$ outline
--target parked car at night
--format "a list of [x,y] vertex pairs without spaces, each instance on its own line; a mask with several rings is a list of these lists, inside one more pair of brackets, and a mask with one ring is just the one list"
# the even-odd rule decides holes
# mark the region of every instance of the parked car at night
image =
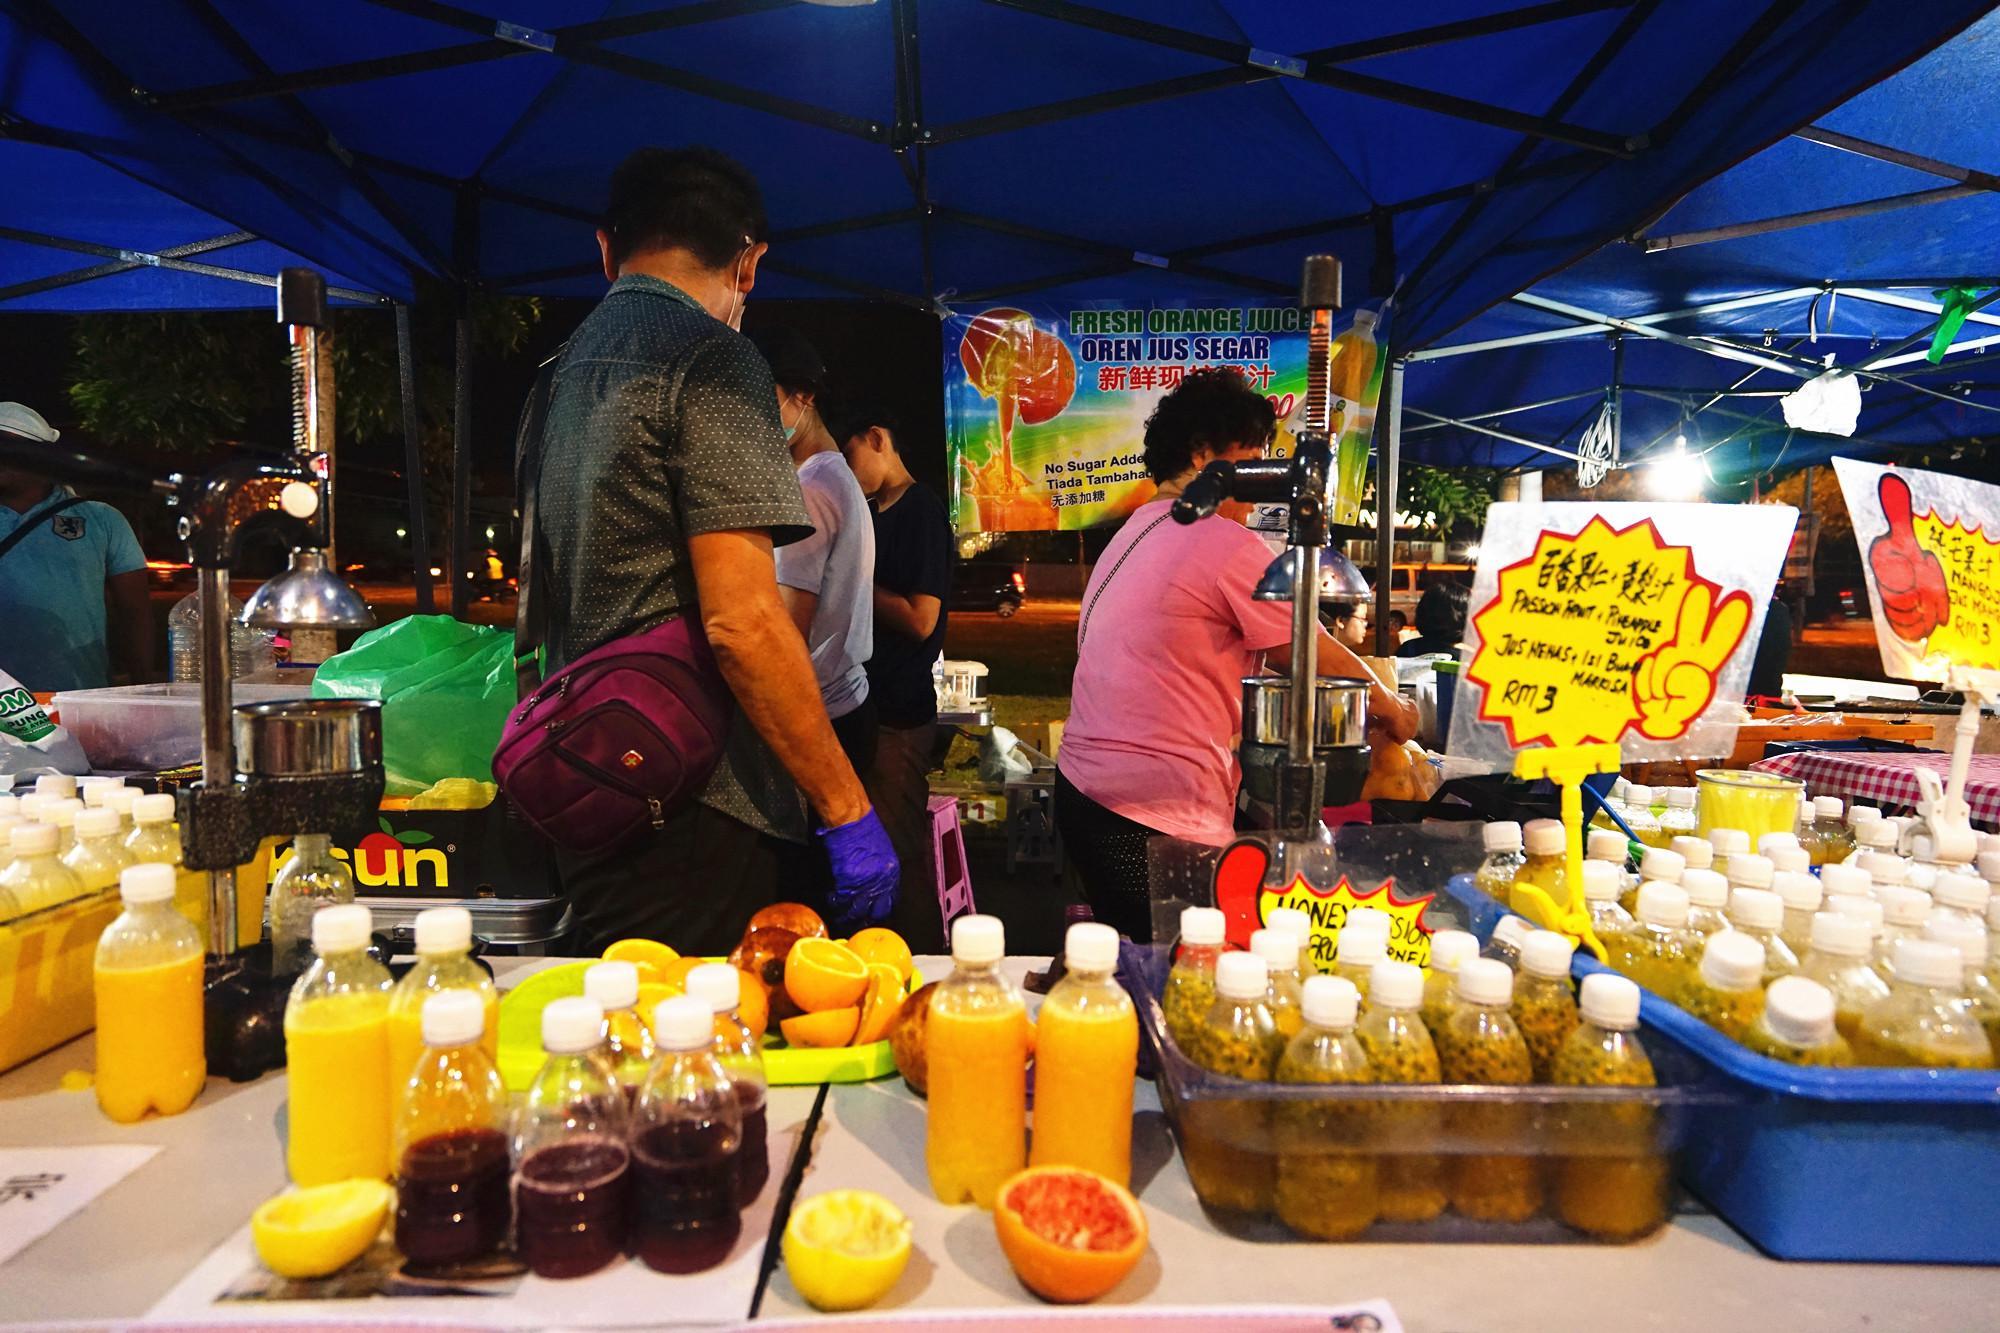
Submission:
[[1020,563],[1011,560],[959,560],[954,567],[951,609],[955,611],[991,611],[1003,618],[1012,617],[1025,601],[1025,572]]

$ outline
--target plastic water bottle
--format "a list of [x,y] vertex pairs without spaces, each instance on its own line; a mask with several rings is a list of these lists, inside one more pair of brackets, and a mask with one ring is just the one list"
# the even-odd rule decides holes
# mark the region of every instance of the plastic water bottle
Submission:
[[[169,668],[171,680],[178,682],[200,681],[202,675],[199,630],[199,592],[189,594],[174,605],[168,616]],[[232,675],[238,678],[275,667],[274,637],[270,632],[245,626],[240,618],[245,608],[242,602],[232,596],[228,600],[231,642]]]

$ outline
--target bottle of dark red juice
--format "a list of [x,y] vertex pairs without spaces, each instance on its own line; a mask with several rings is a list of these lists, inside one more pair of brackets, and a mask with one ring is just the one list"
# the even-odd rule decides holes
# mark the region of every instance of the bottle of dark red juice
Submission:
[[736,1092],[713,1053],[713,1012],[707,1003],[682,994],[659,1003],[653,1025],[656,1056],[634,1111],[631,1142],[630,1219],[629,1248],[648,1266],[667,1273],[692,1273],[713,1267],[729,1256],[741,1232],[737,1198],[742,1130]]
[[742,1139],[739,1153],[738,1204],[748,1208],[767,1183],[770,1172],[767,1138],[767,1082],[760,1039],[741,1021],[741,973],[729,963],[710,963],[691,969],[686,982],[686,993],[709,1004],[714,1016],[713,1052],[734,1088],[742,1125]]
[[515,1239],[520,1258],[537,1276],[560,1279],[588,1275],[621,1257],[625,1243],[629,1155],[626,1100],[613,1070],[601,1052],[605,1026],[605,1011],[591,998],[575,997],[553,1000],[542,1012],[542,1039],[547,1058],[516,1117],[513,1142]]
[[411,1076],[395,1126],[394,1149],[397,1171],[396,1245],[413,1267],[435,1269],[492,1255],[506,1241],[511,1219],[506,1095],[499,1074],[481,1046],[485,1015],[482,998],[472,991],[452,990],[431,995],[420,1012],[424,1049]]

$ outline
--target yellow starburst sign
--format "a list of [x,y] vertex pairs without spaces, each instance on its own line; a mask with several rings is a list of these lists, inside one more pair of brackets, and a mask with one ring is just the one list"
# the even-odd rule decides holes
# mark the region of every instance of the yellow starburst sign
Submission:
[[1743,591],[1728,593],[1697,573],[1692,548],[1668,543],[1650,518],[1618,530],[1597,514],[1575,535],[1544,530],[1529,556],[1499,571],[1496,596],[1472,617],[1481,642],[1464,675],[1483,688],[1478,718],[1504,725],[1510,745],[1563,747],[1616,742],[1633,731],[1652,741],[1683,737],[1714,698],[1718,673],[1744,637],[1753,607]]
[[1915,517],[1912,528],[1917,547],[1934,556],[1943,573],[1945,618],[1930,631],[1925,641],[1926,656],[1941,656],[1949,662],[1973,668],[2000,669],[2000,544],[1979,525],[1968,526],[1960,515],[1947,522],[1934,511]]

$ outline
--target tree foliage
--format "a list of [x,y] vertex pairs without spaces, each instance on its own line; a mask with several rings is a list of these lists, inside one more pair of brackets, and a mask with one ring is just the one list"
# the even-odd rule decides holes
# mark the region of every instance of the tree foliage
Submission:
[[1488,507],[1492,502],[1493,470],[1481,468],[1445,468],[1419,464],[1405,464],[1401,474],[1402,483],[1401,508],[1417,518],[1423,530],[1447,540],[1461,524],[1482,525]]

